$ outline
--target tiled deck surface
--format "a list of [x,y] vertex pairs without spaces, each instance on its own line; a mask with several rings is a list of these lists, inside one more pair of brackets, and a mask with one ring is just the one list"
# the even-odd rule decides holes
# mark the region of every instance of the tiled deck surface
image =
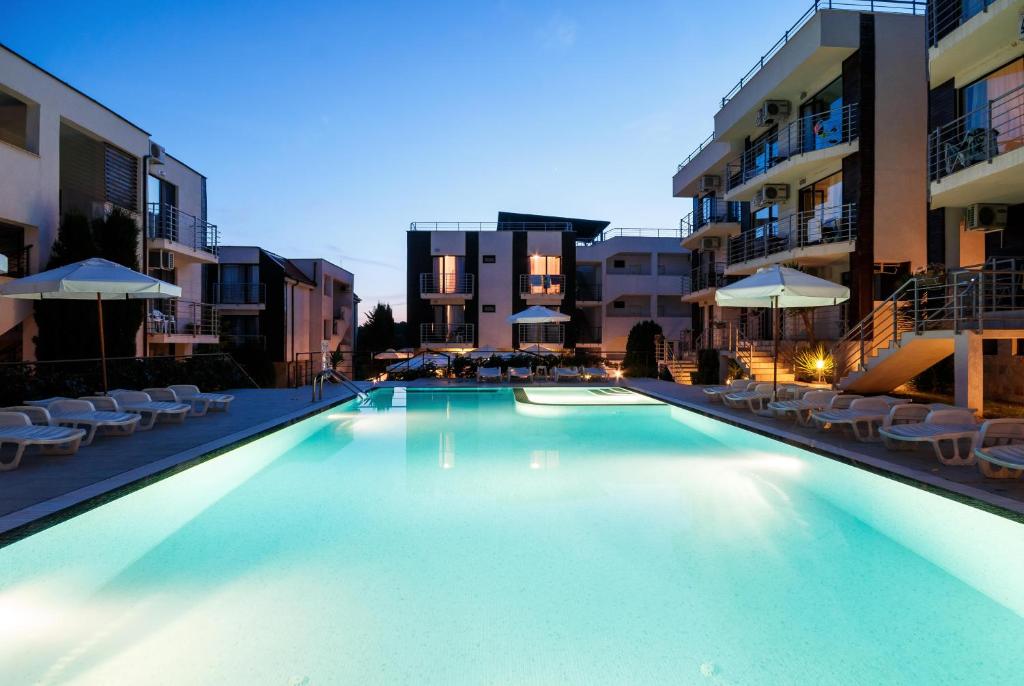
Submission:
[[863,443],[836,431],[823,432],[813,428],[802,427],[792,421],[784,421],[756,415],[748,411],[729,408],[721,404],[707,402],[700,386],[689,386],[651,379],[630,379],[623,384],[673,403],[757,430],[771,433],[791,443],[803,445],[818,452],[826,452],[864,465],[876,470],[881,470],[931,486],[981,500],[1020,514],[1024,514],[1024,480],[986,480],[974,466],[953,467],[939,464],[930,447],[912,451],[889,451],[880,443]]
[[159,424],[150,431],[137,431],[130,437],[97,437],[92,445],[81,448],[75,456],[47,456],[32,452],[24,457],[18,469],[0,473],[0,534],[93,497],[246,439],[353,396],[341,386],[328,384],[325,388],[323,402],[312,403],[310,389],[245,389],[230,391],[235,397],[229,412],[211,412],[201,417],[189,417],[183,425]]

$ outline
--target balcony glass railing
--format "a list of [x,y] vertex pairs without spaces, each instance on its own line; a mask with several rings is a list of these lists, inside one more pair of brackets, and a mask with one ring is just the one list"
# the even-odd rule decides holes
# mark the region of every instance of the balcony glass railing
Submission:
[[214,302],[218,304],[265,304],[266,287],[264,283],[214,283]]
[[525,297],[538,295],[563,295],[565,287],[566,279],[564,275],[554,274],[547,275],[533,274],[521,274],[519,278],[519,291],[520,295]]
[[934,181],[982,162],[989,162],[996,156],[1024,146],[1024,85],[1014,89],[980,107],[933,131],[929,137],[929,168],[930,180]]
[[721,100],[722,108],[763,68],[766,63],[788,43],[806,23],[810,21],[820,10],[835,9],[865,12],[881,12],[922,15],[926,12],[926,0],[815,0],[812,4],[768,51],[761,56],[758,60],[740,79]]
[[827,244],[854,241],[857,234],[857,212],[854,203],[839,206],[826,207],[790,215],[779,220],[731,238],[728,244],[728,264],[733,265],[796,249]]
[[463,295],[470,296],[474,293],[475,281],[475,274],[460,274],[448,273],[442,274],[420,273],[420,293],[426,296],[433,295]]
[[807,116],[789,123],[770,136],[756,144],[726,166],[726,189],[731,190],[752,180],[780,164],[803,154],[840,145],[851,141],[858,136],[858,105],[854,103],[828,112]]
[[747,210],[748,203],[733,201],[727,201],[712,197],[707,197],[700,200],[694,212],[680,220],[680,236],[684,238],[711,224],[720,223],[740,223],[743,215]]
[[191,249],[216,255],[218,251],[219,236],[217,226],[203,220],[166,203],[153,202],[148,204],[147,219],[147,236],[152,239],[163,239],[182,244]]
[[208,303],[202,303],[173,299],[148,301],[146,325],[148,334],[159,335],[214,336],[219,335],[219,318],[215,305]]
[[420,337],[421,345],[436,344],[463,345],[472,345],[474,340],[475,328],[474,324],[447,324],[425,323],[420,325]]
[[987,12],[989,6],[993,4],[996,0],[928,0],[928,46],[935,47],[947,35],[980,13]]
[[565,326],[562,324],[518,324],[519,342],[520,346],[531,344],[550,344],[563,345],[565,338]]

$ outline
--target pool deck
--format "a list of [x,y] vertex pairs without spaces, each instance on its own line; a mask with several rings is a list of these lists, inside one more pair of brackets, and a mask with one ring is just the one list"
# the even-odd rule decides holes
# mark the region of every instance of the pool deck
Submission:
[[129,437],[97,437],[92,445],[83,447],[74,456],[47,456],[32,452],[24,456],[18,469],[0,473],[0,545],[45,527],[70,515],[100,504],[114,492],[120,492],[134,484],[141,486],[185,468],[351,398],[355,395],[340,386],[327,384],[322,401],[311,402],[311,388],[285,389],[243,389],[228,391],[236,397],[228,412],[210,412],[204,416],[187,418],[184,424],[158,424],[150,431],[137,431]]
[[802,427],[795,422],[760,416],[748,411],[729,408],[720,403],[710,403],[705,397],[700,386],[692,386],[651,379],[628,379],[623,385],[665,401],[852,464],[986,509],[1024,521],[1024,480],[997,480],[984,478],[975,466],[956,467],[939,464],[930,447],[911,451],[889,451],[880,443],[864,443],[837,431],[822,432],[814,428]]

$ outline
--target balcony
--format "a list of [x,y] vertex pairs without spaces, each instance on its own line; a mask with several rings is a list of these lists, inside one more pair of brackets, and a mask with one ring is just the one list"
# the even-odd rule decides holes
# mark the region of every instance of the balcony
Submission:
[[753,273],[759,267],[790,261],[803,265],[819,265],[831,263],[854,249],[857,233],[857,213],[855,204],[833,206],[790,215],[778,221],[729,239],[726,275]]
[[423,346],[431,345],[461,347],[473,347],[475,338],[475,326],[471,324],[446,324],[424,323],[420,325],[420,341]]
[[929,178],[931,182],[932,207],[960,207],[975,203],[1004,203],[1015,204],[1024,202],[1024,86],[1020,86],[933,131],[929,137]]
[[175,299],[149,301],[147,310],[146,329],[151,343],[218,343],[220,326],[216,307],[209,303],[200,303]]
[[563,346],[565,339],[565,325],[552,323],[550,324],[518,324],[519,345],[522,347],[530,345]]
[[266,301],[266,286],[262,283],[219,283],[214,283],[213,298],[215,303],[225,309],[264,309]]
[[558,302],[564,297],[566,276],[557,274],[519,274],[519,296],[530,302]]
[[726,262],[718,261],[719,262],[701,264],[687,276],[682,277],[682,302],[700,302],[714,298],[714,290],[727,284],[725,273]]
[[[32,245],[14,249],[4,249],[0,251],[5,256],[6,264],[5,269],[0,269],[0,275],[10,278],[19,278],[30,275],[31,264],[30,257]],[[0,258],[0,262],[5,261]]]
[[215,263],[217,258],[219,239],[218,230],[216,226],[166,203],[149,203],[147,214],[147,234],[150,241],[149,248],[171,250],[194,258],[200,261]]
[[1024,3],[1019,0],[930,0],[929,5],[928,27],[929,67],[931,84],[937,85],[956,77],[959,86],[1004,64],[1019,54],[1019,17],[1024,8]]
[[705,197],[700,200],[695,211],[680,220],[681,247],[693,250],[699,248],[703,238],[717,237],[722,238],[739,232],[744,214],[749,211],[746,203],[725,201],[714,197]]
[[768,183],[793,183],[819,168],[833,164],[857,150],[858,122],[858,105],[854,103],[839,109],[794,120],[726,165],[726,197],[730,200],[751,200],[761,185]]
[[472,298],[475,287],[475,274],[462,274],[446,273],[442,274],[426,273],[420,273],[420,298],[436,301],[463,302]]

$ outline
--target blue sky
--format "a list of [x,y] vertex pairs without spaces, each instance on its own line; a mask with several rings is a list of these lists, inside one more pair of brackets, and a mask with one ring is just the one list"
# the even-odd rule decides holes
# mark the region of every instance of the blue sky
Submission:
[[494,221],[498,210],[559,214],[609,220],[616,226],[676,226],[690,203],[670,196],[674,167],[710,132],[718,100],[809,5],[808,0],[748,1],[525,2],[476,0],[471,2],[209,2],[197,0],[131,2],[5,0],[0,41],[142,126],[172,153],[209,177],[209,214],[227,244],[258,244],[290,257],[326,257],[354,271],[365,308],[381,299],[405,315],[404,234],[410,221],[451,220]]

